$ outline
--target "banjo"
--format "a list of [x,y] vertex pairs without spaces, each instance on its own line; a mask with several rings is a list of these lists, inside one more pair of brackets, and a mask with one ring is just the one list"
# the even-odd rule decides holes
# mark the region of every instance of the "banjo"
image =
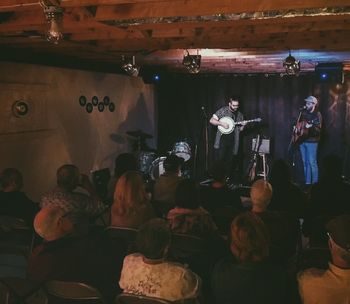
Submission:
[[218,130],[223,134],[231,134],[237,125],[241,125],[244,123],[257,122],[261,122],[262,119],[261,118],[257,118],[249,120],[245,120],[237,122],[235,122],[232,118],[228,116],[225,116],[221,118],[218,121],[227,123],[230,126],[227,128],[225,128],[220,125],[218,125]]

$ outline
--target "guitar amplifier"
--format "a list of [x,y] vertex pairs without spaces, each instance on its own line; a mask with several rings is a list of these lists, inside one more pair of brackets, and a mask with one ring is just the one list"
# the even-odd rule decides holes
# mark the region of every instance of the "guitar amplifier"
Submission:
[[[252,141],[252,151],[264,154],[269,154],[270,152],[270,140],[268,139],[264,139],[260,140],[258,138],[253,138]],[[257,142],[258,140],[260,141],[258,142]]]

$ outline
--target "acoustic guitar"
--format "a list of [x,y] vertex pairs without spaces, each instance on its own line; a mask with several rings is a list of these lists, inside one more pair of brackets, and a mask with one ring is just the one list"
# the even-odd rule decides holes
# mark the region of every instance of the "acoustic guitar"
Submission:
[[256,122],[261,122],[262,119],[261,118],[257,118],[249,120],[245,120],[237,122],[235,122],[232,118],[228,116],[225,116],[221,118],[218,121],[227,123],[230,126],[227,128],[225,128],[220,125],[218,126],[218,130],[223,134],[228,134],[232,133],[237,125],[241,125],[245,123]]
[[300,144],[308,135],[311,128],[306,128],[306,124],[310,124],[312,125],[319,124],[319,120],[317,117],[316,119],[309,121],[304,120],[300,121],[297,122],[294,128],[292,138],[292,142],[295,144]]

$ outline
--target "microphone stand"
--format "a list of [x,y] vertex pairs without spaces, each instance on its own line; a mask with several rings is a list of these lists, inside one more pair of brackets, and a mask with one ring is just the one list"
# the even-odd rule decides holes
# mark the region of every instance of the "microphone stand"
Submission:
[[[299,113],[297,118],[293,127],[293,132],[288,148],[288,155],[290,152],[290,150],[294,141],[294,135],[295,129],[297,126],[300,120],[302,112],[305,108],[306,107],[303,107],[299,109]],[[294,150],[293,148],[292,161],[292,166],[295,167],[295,155]]]
[[201,109],[203,114],[203,119],[205,124],[204,127],[205,147],[205,166],[206,174],[207,174],[209,170],[208,167],[208,154],[209,150],[208,145],[208,117],[206,113],[205,109],[202,105]]

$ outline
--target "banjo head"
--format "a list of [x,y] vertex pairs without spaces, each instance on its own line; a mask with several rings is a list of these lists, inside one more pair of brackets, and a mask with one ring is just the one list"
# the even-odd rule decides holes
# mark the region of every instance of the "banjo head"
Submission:
[[224,122],[228,124],[229,126],[229,128],[225,129],[225,128],[219,125],[218,127],[219,131],[223,134],[231,134],[234,129],[234,122],[232,118],[227,116],[225,116],[219,119],[220,122]]

